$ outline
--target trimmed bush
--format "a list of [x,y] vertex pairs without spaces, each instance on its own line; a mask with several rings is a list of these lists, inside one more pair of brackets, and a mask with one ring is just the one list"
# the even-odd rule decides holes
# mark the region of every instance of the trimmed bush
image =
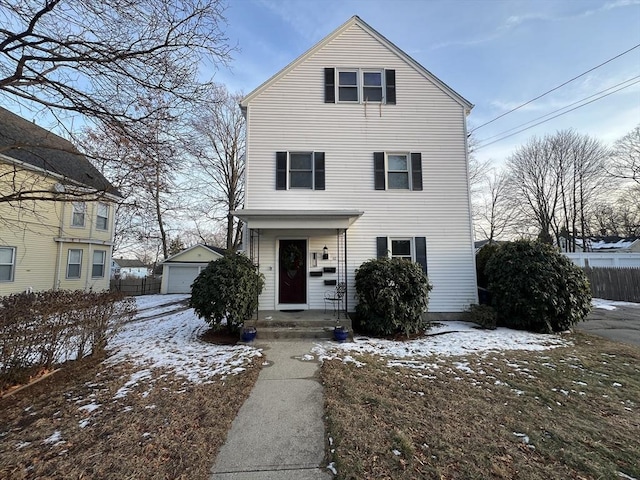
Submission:
[[229,253],[223,257],[210,263],[198,276],[192,285],[190,305],[199,317],[204,319],[213,328],[221,329],[225,324],[227,329],[230,333],[237,333],[246,320],[250,318],[258,306],[258,297],[264,286],[264,277],[257,270],[249,258],[241,254]]
[[427,310],[429,292],[432,288],[420,265],[404,260],[383,258],[369,260],[361,265],[356,272],[356,293],[359,303],[356,307],[360,322],[360,327],[368,333],[375,335],[389,335],[399,333],[407,335],[424,332],[428,325],[423,315]]
[[482,305],[472,304],[467,311],[469,321],[475,323],[484,329],[492,330],[496,329],[497,323],[497,315],[494,309],[488,305]]
[[501,245],[485,266],[492,298],[492,305],[496,309],[499,324],[513,328],[548,333],[566,330],[585,318],[591,307],[591,295],[588,280],[583,271],[553,247],[542,243],[522,240]]

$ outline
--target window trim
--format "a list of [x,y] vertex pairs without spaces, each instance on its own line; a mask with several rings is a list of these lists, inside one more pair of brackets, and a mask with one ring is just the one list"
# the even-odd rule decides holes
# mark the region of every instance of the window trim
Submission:
[[[389,245],[388,254],[389,258],[397,258],[408,259],[415,263],[416,255],[414,241],[414,237],[397,237],[388,237]],[[404,255],[393,255],[393,243],[399,241],[408,241],[410,246],[410,256]]]
[[[361,69],[361,79],[362,103],[369,103],[382,104],[386,103],[385,92],[386,92],[385,83],[385,76],[384,69]],[[380,77],[380,86],[365,86],[365,74],[377,73]],[[380,90],[380,100],[368,100],[365,95],[365,88],[375,88]]]
[[[94,250],[92,256],[92,269],[91,271],[92,279],[99,278],[103,278],[105,277],[106,265],[106,259],[107,255],[105,250]],[[94,269],[96,265],[100,265],[102,267],[102,271],[101,275],[95,275],[94,273]],[[102,255],[102,263],[100,264],[95,263],[95,257],[96,253],[101,253]]]
[[[412,174],[411,155],[410,152],[401,152],[392,151],[388,152],[385,152],[385,170],[386,190],[399,190],[404,191],[406,190],[411,191],[413,190],[412,179],[413,175]],[[406,173],[407,177],[407,188],[399,188],[391,187],[390,177],[389,174],[391,173]],[[391,170],[389,167],[389,156],[404,156],[406,161],[407,170]]]
[[[102,202],[98,202],[96,205],[96,229],[102,231],[107,231],[109,228],[109,204]],[[106,211],[106,216],[100,215],[100,208],[103,207]],[[99,221],[102,217],[104,220],[104,228],[100,227]]]
[[[76,228],[84,228],[86,224],[87,207],[86,202],[75,201],[72,202],[71,223],[71,227]],[[82,213],[82,224],[75,224],[76,215]],[[82,212],[75,211],[77,206],[81,206]]]
[[[336,68],[335,73],[335,85],[336,91],[335,98],[337,103],[357,104],[360,103],[361,98],[361,76],[360,69],[356,68]],[[355,86],[351,85],[345,85],[343,86],[340,82],[340,73],[355,73],[356,77],[356,82]],[[355,88],[356,94],[356,100],[341,100],[340,95],[340,88]]]
[[[78,280],[82,278],[82,269],[83,249],[69,249],[67,257],[67,265],[65,279],[70,280]],[[78,276],[69,276],[69,267],[72,265],[79,265],[78,270]],[[80,252],[80,256],[79,263],[71,263],[71,252]]]
[[0,246],[0,249],[6,249],[11,251],[11,263],[4,263],[0,264],[0,265],[5,266],[9,265],[10,269],[10,275],[8,280],[4,280],[0,278],[0,283],[10,283],[15,281],[16,259],[16,252],[17,248],[9,246]]

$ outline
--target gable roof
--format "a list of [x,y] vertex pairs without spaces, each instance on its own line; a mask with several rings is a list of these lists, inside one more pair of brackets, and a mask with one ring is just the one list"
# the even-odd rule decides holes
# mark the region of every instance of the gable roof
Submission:
[[208,245],[199,243],[183,250],[175,254],[170,256],[161,263],[165,263],[173,261],[178,257],[197,248],[203,248],[208,250],[212,252],[218,256],[225,256],[226,250],[222,248]]
[[[631,248],[636,243],[640,241],[640,237],[631,237],[609,236],[595,236],[587,238],[590,244],[588,246],[592,251],[613,250],[621,250]],[[583,241],[582,239],[576,239],[576,244],[582,247]]]
[[49,172],[58,176],[64,181],[119,196],[122,196],[97,169],[67,140],[5,109],[0,106],[0,155],[16,163],[26,164],[26,167],[33,167],[37,170]]
[[146,265],[141,261],[137,259],[116,259],[114,258],[113,260],[119,267],[124,268],[147,268],[147,265]]
[[247,107],[250,101],[311,56],[352,26],[357,25],[402,59],[452,98],[470,111],[474,105],[459,94],[430,72],[415,60],[378,32],[356,15],[354,15],[346,22],[311,48],[243,98],[239,104],[243,109]]

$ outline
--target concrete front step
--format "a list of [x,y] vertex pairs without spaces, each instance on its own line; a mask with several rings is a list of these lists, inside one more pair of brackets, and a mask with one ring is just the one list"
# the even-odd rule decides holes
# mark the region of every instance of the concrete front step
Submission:
[[247,325],[255,326],[257,330],[256,340],[291,339],[320,339],[324,340],[333,338],[333,331],[336,326],[342,326],[350,332],[350,338],[352,338],[352,321],[342,313],[339,320],[332,312],[324,313],[324,311],[304,310],[306,311],[259,311],[258,319],[248,322]]

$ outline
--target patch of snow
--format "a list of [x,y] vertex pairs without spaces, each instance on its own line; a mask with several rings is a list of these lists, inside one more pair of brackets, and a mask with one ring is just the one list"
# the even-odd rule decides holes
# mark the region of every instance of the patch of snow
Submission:
[[61,432],[59,431],[55,431],[50,437],[46,438],[43,442],[45,444],[54,444],[56,445],[60,443],[64,443],[61,439]]
[[130,389],[138,384],[138,381],[145,379],[149,379],[152,377],[151,370],[145,369],[133,373],[130,378],[116,393],[113,398],[115,399],[124,398],[129,393]]
[[401,454],[401,452],[396,449],[393,449],[392,452],[395,456],[400,456]]
[[191,297],[189,294],[170,294],[166,295],[146,295],[133,297],[135,298],[136,306],[139,311],[165,305],[169,303],[174,303],[183,301]]
[[[215,376],[224,376],[242,372],[236,367],[243,367],[254,357],[262,357],[261,350],[248,346],[215,345],[200,341],[198,336],[209,328],[208,324],[197,317],[192,308],[154,320],[152,329],[148,321],[136,321],[126,324],[114,339],[110,342],[109,347],[114,353],[106,363],[112,365],[125,361],[131,361],[146,368],[166,368],[194,383],[209,381]],[[148,299],[146,305],[152,304],[155,299]],[[162,298],[167,296],[154,295],[149,297]],[[122,396],[127,393],[119,392]]]
[[[356,361],[348,354],[355,353],[394,357],[394,365],[398,365],[397,361],[409,357],[418,357],[466,355],[470,353],[477,353],[507,350],[532,350],[536,351],[572,345],[572,342],[557,335],[545,334],[538,334],[502,328],[491,331],[484,331],[480,332],[474,328],[474,323],[453,321],[440,324],[427,332],[427,336],[419,339],[401,342],[365,337],[356,337],[353,342],[348,342],[339,344],[327,342],[315,345],[311,350],[320,360],[340,359],[344,362],[352,362]],[[421,368],[419,364],[405,364],[412,368]],[[424,363],[422,368],[429,368],[432,364]]]
[[636,303],[619,301],[615,301],[597,298],[592,298],[592,307],[596,308],[608,310],[615,310],[619,307],[623,307],[640,308],[640,303]]
[[517,438],[518,436],[524,444],[529,444],[529,437],[525,433],[513,432],[513,436],[514,434]]
[[28,446],[32,443],[30,442],[21,441],[16,444],[16,450],[19,450]]
[[332,472],[334,476],[338,474],[336,467],[335,469],[335,464],[336,463],[332,462],[328,464],[326,468]]
[[614,387],[622,387],[622,384],[618,383],[619,382],[615,382],[611,385]]
[[617,473],[619,477],[624,479],[627,480],[639,480],[626,474],[622,472],[618,471]]
[[79,407],[79,410],[83,410],[87,412],[87,413],[91,413],[96,410],[100,408],[100,406],[102,405],[93,403],[91,404],[90,404]]

